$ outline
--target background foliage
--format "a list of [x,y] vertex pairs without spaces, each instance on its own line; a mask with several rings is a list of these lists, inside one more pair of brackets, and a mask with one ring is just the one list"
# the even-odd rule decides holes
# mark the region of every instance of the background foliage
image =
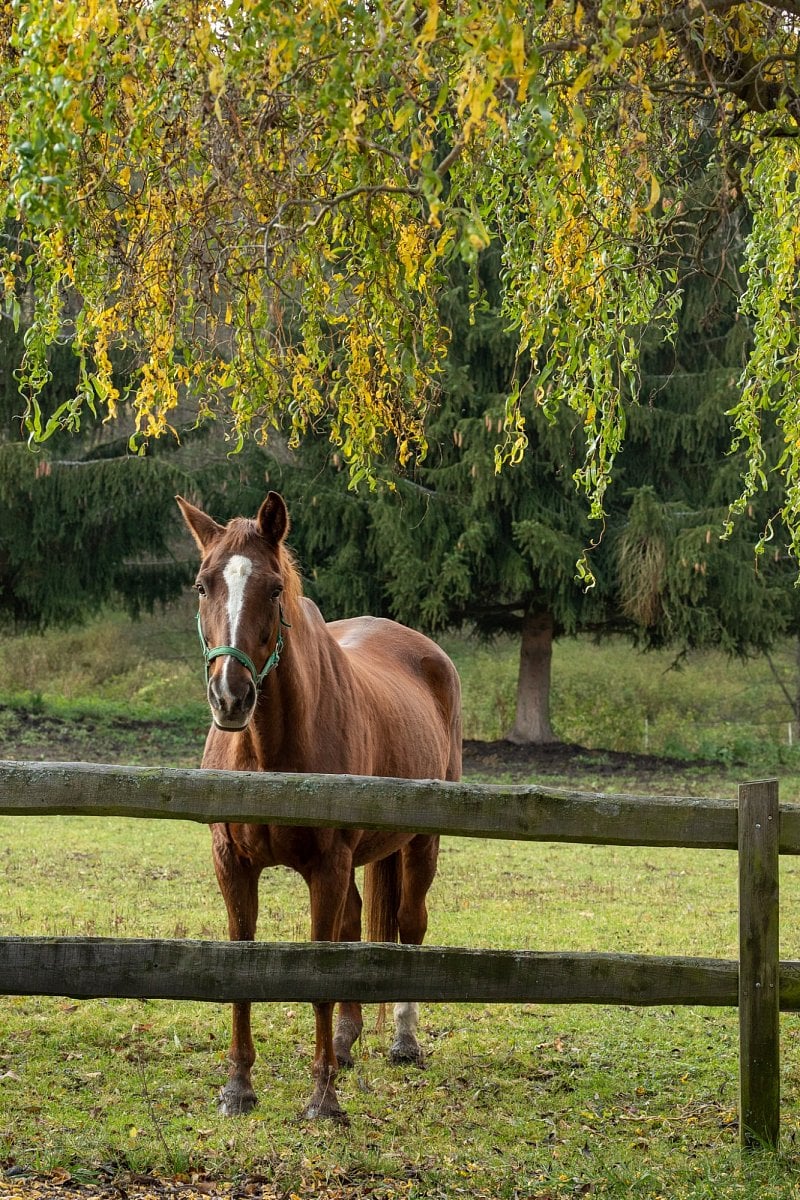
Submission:
[[[733,440],[745,449],[743,476],[726,496],[742,511],[775,469],[787,485],[780,503],[793,540],[798,506],[798,342],[796,317],[798,117],[796,5],[774,1],[640,5],[639,0],[486,5],[328,3],[310,0],[290,9],[261,0],[155,0],[144,9],[130,0],[37,0],[4,7],[0,59],[0,170],[5,198],[5,309],[29,326],[23,364],[28,424],[36,438],[77,423],[86,405],[116,413],[121,389],[112,369],[112,347],[128,346],[134,358],[136,424],[142,438],[166,431],[184,397],[199,416],[216,413],[236,436],[282,427],[294,438],[327,414],[332,437],[357,476],[382,450],[404,462],[425,444],[423,420],[446,349],[437,300],[451,257],[473,264],[493,241],[502,256],[501,312],[518,331],[520,359],[504,397],[498,454],[518,459],[533,428],[532,406],[575,413],[581,447],[574,473],[598,517],[638,387],[643,332],[672,331],[682,292],[676,265],[688,221],[713,229],[739,210],[745,286],[736,303],[752,326],[753,343],[740,364],[741,394],[732,400]],[[74,340],[81,371],[73,397],[52,406],[41,401],[48,347],[66,335]],[[781,419],[774,451],[762,438],[762,416],[773,411]],[[538,378],[530,400],[523,394],[528,360]],[[698,192],[691,167],[700,163],[710,185]]]

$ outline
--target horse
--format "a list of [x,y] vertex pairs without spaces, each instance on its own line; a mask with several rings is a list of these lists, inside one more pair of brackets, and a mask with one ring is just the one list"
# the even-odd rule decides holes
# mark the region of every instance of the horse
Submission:
[[[202,760],[202,768],[459,780],[461,768],[460,681],[448,656],[425,635],[390,620],[366,616],[326,623],[316,605],[304,595],[299,570],[286,541],[290,519],[283,497],[271,490],[253,518],[235,517],[224,526],[182,497],[175,497],[202,559],[195,586],[199,596],[198,627],[206,667],[207,695],[212,720]],[[362,905],[354,869],[363,866],[368,939],[421,945],[427,928],[426,896],[436,873],[439,841],[438,835],[226,823],[211,825],[214,868],[227,911],[230,940],[255,940],[259,876],[265,868],[282,864],[300,873],[309,890],[312,940],[360,941]],[[364,1028],[360,1004],[340,1002],[334,1033],[332,1003],[314,1003],[316,1045],[312,1068],[313,1091],[302,1115],[348,1123],[334,1087],[338,1069],[353,1065],[352,1048]],[[251,1004],[233,1003],[229,1076],[217,1099],[220,1113],[230,1116],[250,1112],[257,1102],[250,1075],[256,1058],[251,1031]],[[391,1061],[424,1064],[424,1055],[417,1038],[418,1004],[395,1004]]]

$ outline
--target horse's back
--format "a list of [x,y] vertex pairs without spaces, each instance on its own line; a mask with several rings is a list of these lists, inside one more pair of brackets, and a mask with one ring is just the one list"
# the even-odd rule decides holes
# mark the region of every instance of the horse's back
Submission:
[[370,706],[373,718],[385,732],[386,744],[382,749],[384,761],[376,773],[401,775],[432,776],[458,780],[461,770],[461,692],[459,676],[451,660],[437,644],[423,634],[388,619],[365,616],[330,622],[326,628],[344,653],[363,689],[364,702]]

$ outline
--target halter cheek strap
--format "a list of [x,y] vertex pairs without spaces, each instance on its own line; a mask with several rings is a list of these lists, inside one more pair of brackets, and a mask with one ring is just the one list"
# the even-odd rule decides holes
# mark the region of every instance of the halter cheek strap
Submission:
[[206,686],[208,686],[210,671],[210,663],[216,658],[223,656],[231,656],[241,663],[250,673],[257,692],[263,680],[278,666],[284,644],[282,628],[291,628],[290,624],[285,621],[282,606],[279,605],[279,629],[275,647],[259,673],[252,659],[243,651],[237,647],[224,645],[212,648],[208,647],[202,628],[201,617],[199,610],[197,616],[197,627],[204,658]]

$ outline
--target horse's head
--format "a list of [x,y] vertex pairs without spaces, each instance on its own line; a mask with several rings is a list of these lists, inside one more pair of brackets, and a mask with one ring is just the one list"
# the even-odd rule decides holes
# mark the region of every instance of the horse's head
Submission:
[[262,680],[277,666],[283,643],[282,628],[285,623],[281,601],[285,585],[288,559],[282,545],[290,524],[285,503],[280,494],[270,492],[254,520],[235,518],[224,527],[181,497],[176,498],[184,519],[201,553],[201,563],[195,584],[199,597],[198,627],[206,661],[207,695],[215,725],[224,731],[244,730],[253,716]]

